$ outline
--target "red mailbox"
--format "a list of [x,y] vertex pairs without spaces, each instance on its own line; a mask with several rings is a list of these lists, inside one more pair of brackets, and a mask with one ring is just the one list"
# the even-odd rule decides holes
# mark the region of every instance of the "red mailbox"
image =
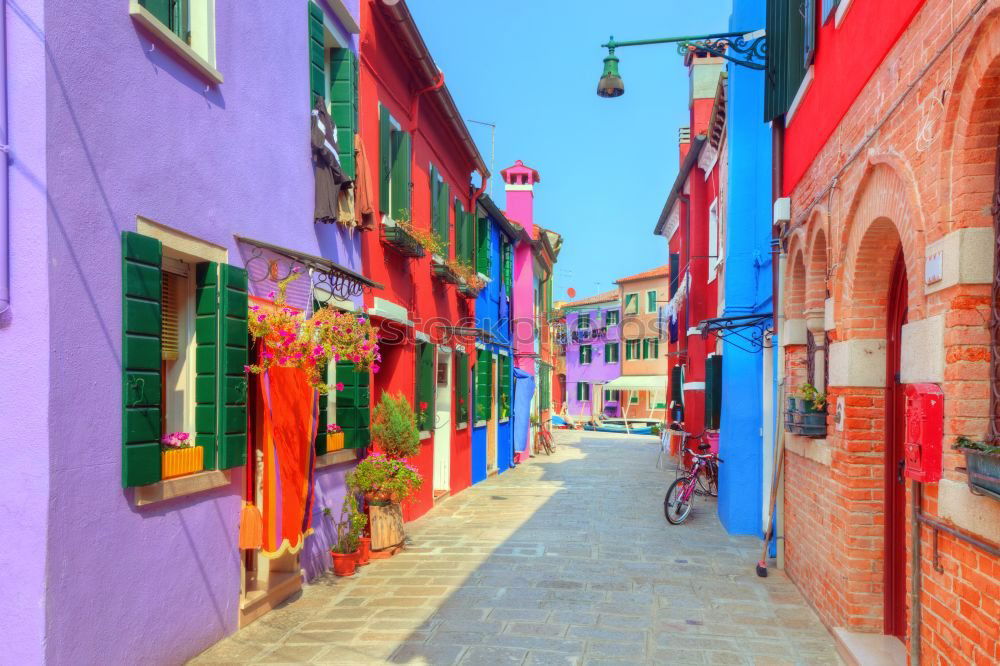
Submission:
[[943,415],[944,395],[938,385],[927,383],[906,385],[905,394],[906,399],[905,422],[905,476],[910,479],[922,482],[935,482],[941,479],[942,471]]

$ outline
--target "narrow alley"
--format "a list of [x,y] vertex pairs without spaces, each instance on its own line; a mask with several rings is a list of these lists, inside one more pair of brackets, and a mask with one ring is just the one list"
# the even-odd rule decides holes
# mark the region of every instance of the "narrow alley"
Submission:
[[699,496],[690,520],[680,527],[668,526],[662,514],[663,494],[674,471],[656,469],[657,445],[655,438],[559,431],[553,456],[543,456],[448,499],[408,527],[409,548],[391,559],[371,562],[350,579],[329,574],[275,611],[198,656],[194,664],[252,663],[565,664],[634,663],[685,664],[839,664],[832,638],[792,584],[779,570],[762,580],[753,573],[760,540],[727,535],[718,522],[714,505]]

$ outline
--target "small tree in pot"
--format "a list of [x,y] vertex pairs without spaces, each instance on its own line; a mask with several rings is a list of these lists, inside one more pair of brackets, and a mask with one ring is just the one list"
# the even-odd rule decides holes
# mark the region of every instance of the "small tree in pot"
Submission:
[[330,508],[324,508],[323,514],[330,519],[335,528],[337,542],[331,548],[331,555],[333,563],[334,573],[339,576],[348,576],[354,574],[358,561],[358,550],[362,534],[367,522],[367,517],[359,511],[356,498],[353,492],[349,491],[345,496],[339,519],[334,519]]

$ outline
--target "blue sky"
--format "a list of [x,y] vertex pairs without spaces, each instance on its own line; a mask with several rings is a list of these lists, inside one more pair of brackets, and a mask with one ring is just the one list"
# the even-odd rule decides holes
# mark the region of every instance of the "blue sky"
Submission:
[[[464,118],[496,123],[495,173],[519,159],[540,172],[542,181],[535,189],[535,222],[563,234],[565,241],[557,264],[554,300],[566,299],[567,288],[574,287],[579,299],[612,288],[614,279],[667,263],[665,242],[651,233],[678,170],[677,129],[688,123],[686,70],[673,44],[618,49],[626,93],[617,99],[600,99],[595,92],[606,50],[599,47],[612,34],[619,40],[727,32],[731,0],[619,0],[610,3],[597,0],[409,0],[409,6]],[[486,161],[490,163],[490,127],[468,125]],[[504,206],[503,183],[494,175],[493,199]]]

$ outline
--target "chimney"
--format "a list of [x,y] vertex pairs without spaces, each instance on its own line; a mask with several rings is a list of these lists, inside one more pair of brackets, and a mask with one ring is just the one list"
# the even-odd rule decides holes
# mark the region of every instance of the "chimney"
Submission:
[[512,166],[500,171],[505,184],[506,200],[506,213],[509,219],[523,226],[534,238],[533,205],[533,190],[534,184],[540,182],[540,177],[537,171],[524,165],[520,159]]
[[690,98],[689,102],[691,114],[691,133],[695,135],[706,133],[718,87],[719,79],[725,69],[725,60],[704,51],[688,51],[685,57],[685,64],[689,67]]
[[683,163],[690,149],[691,137],[690,126],[679,127],[678,132],[679,156],[680,163]]

